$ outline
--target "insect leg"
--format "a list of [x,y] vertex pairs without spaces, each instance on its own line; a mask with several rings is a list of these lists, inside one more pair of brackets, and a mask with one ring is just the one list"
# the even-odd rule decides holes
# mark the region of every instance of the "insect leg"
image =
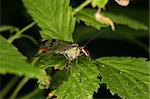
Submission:
[[80,68],[78,64],[78,56],[76,59],[76,64],[78,71],[78,76],[80,76]]
[[71,66],[71,61],[68,61],[66,69],[67,69],[67,75],[68,77],[70,72]]
[[63,54],[70,62],[70,58],[64,53]]

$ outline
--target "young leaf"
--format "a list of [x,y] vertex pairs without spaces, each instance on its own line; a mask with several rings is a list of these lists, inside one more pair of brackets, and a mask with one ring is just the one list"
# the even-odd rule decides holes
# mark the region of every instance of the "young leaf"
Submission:
[[111,28],[114,32],[115,31],[115,27],[113,21],[109,18],[105,16],[101,15],[100,11],[98,11],[97,13],[96,11],[95,18],[96,20],[101,23],[111,26]]
[[42,29],[41,34],[42,35],[44,39],[49,39],[51,38],[61,40],[73,42],[72,33],[74,31],[75,25],[75,17],[73,17],[73,12],[71,7],[69,6],[70,0],[36,0],[36,2],[33,0],[23,0],[23,2],[29,13],[37,23],[40,28]]
[[47,76],[39,69],[34,67],[26,62],[26,58],[22,55],[18,51],[14,46],[10,44],[1,36],[0,37],[0,73],[3,74],[8,73],[15,74],[21,76],[19,75],[24,75],[28,77],[35,78],[42,78]]
[[150,82],[150,74],[149,69],[150,71],[150,66],[148,61],[145,60],[147,59],[141,58],[140,58],[122,57],[106,57],[102,58],[96,59],[97,64],[99,67],[100,72],[102,77],[102,82],[106,84],[109,89],[110,89],[112,93],[116,93],[122,97],[125,98],[132,99],[136,98],[137,99],[148,99],[149,95],[148,95],[150,92],[149,88]]
[[80,21],[80,20],[84,22],[85,22],[86,25],[91,26],[99,30],[103,27],[107,27],[108,26],[104,24],[97,21],[96,20],[94,14],[95,16],[96,11],[94,12],[93,10],[87,9],[83,9],[77,13],[76,16],[78,21]]
[[[119,15],[106,12],[102,12],[101,14],[111,19],[114,23],[124,25],[126,25],[131,28],[138,30],[148,30],[148,27],[141,23],[131,18],[129,18],[123,15]],[[76,14],[78,20],[80,20],[84,22],[85,22],[85,24],[93,27],[97,29],[101,29],[100,28],[108,26],[109,25],[105,25],[97,21],[96,20],[94,14],[95,16],[96,11],[91,9],[83,9]]]
[[124,6],[128,6],[130,0],[115,0],[119,5]]
[[68,81],[62,82],[64,83],[57,88],[57,89],[52,92],[52,94],[56,95],[58,99],[91,99],[93,96],[94,91],[97,91],[99,86],[99,79],[97,77],[99,74],[99,72],[96,66],[90,61],[85,58],[81,57],[83,58],[79,58],[79,61],[75,63],[76,62],[72,63],[72,64],[70,68],[70,72],[69,77],[67,80]]
[[104,8],[106,4],[107,4],[109,0],[91,0],[91,3],[93,7],[99,6],[97,7],[101,8]]

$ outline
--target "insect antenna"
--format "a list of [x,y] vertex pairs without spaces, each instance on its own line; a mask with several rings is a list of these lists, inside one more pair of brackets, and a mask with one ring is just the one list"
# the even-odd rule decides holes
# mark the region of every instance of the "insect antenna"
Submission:
[[81,47],[84,48],[95,38],[99,35],[109,30],[109,28],[106,29],[104,29],[100,31],[100,32],[96,34],[87,41],[84,45],[84,46]]

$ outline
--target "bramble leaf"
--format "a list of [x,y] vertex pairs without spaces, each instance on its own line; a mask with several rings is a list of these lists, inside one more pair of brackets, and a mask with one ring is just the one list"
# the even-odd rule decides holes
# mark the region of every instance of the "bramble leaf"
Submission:
[[29,13],[37,23],[40,28],[42,29],[41,34],[44,39],[51,39],[49,38],[61,40],[72,42],[73,42],[72,33],[74,31],[75,25],[75,17],[73,17],[73,12],[71,7],[69,6],[70,0],[36,0],[36,2],[33,0],[23,0],[24,5],[27,9]]
[[26,62],[26,58],[22,55],[19,52],[14,46],[8,43],[6,39],[4,39],[1,35],[0,38],[0,72],[1,74],[5,74],[7,73],[19,75],[19,76],[24,75],[31,78],[37,78],[41,79],[45,77],[47,76],[39,69],[35,67],[34,67],[30,64]]
[[[141,23],[131,18],[127,17],[123,15],[119,15],[111,13],[106,12],[102,12],[101,14],[111,19],[114,23],[124,25],[126,25],[131,28],[138,30],[148,30],[148,27]],[[76,14],[78,20],[80,20],[84,22],[85,22],[86,25],[91,26],[99,30],[100,29],[103,27],[105,27],[108,25],[104,25],[104,24],[97,21],[96,20],[94,14],[95,16],[96,11],[91,9],[83,9]]]
[[112,14],[113,13],[104,12],[103,15],[109,17],[111,19],[112,19],[113,22],[117,24],[126,25],[131,28],[137,30],[148,30],[148,27],[142,23],[138,21],[128,17],[120,14],[121,15],[115,14],[114,13]]
[[68,61],[63,55],[50,52],[46,52],[48,53],[41,54],[39,57],[39,59],[36,64],[36,65],[40,67],[39,68],[45,69],[49,67],[54,67],[56,69],[60,69],[61,70],[65,68],[63,67],[67,66],[67,63]]
[[78,62],[76,63],[77,62],[72,63],[72,64],[70,68],[70,72],[69,76],[67,80],[63,82],[64,83],[57,88],[57,89],[52,92],[52,94],[56,95],[58,99],[89,99],[93,98],[93,95],[94,91],[97,91],[99,87],[99,79],[97,77],[99,74],[98,68],[90,61],[85,58],[81,57],[80,57]]
[[141,58],[140,58],[122,57],[106,57],[102,58],[96,59],[97,64],[99,67],[100,72],[102,77],[102,83],[105,83],[110,90],[113,94],[116,93],[122,97],[125,98],[132,99],[136,98],[137,99],[148,99],[150,91],[149,89],[150,81],[150,74],[149,69],[150,71],[150,66],[148,61],[145,60],[147,59]]
[[108,26],[104,24],[97,21],[96,20],[94,16],[95,13],[97,13],[92,11],[94,10],[87,9],[83,9],[77,13],[76,16],[78,21],[80,21],[80,20],[84,22],[85,22],[86,25],[91,26],[99,30],[103,27],[107,27]]

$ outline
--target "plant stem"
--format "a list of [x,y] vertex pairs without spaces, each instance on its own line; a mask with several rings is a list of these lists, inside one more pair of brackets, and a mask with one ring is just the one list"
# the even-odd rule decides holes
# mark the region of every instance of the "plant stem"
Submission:
[[12,94],[9,99],[15,99],[17,95],[21,89],[26,83],[29,79],[30,78],[25,77],[19,82],[18,86],[17,86]]
[[[16,87],[14,91],[10,97],[10,99],[15,99],[15,98],[21,89],[26,83],[29,79],[30,78],[24,77],[19,83],[17,87]],[[30,63],[34,66],[37,61],[38,61],[38,57],[34,58],[34,60]],[[37,53],[40,54],[42,52],[40,51]]]
[[17,27],[6,25],[1,25],[0,32],[6,31],[10,31],[10,33],[14,32],[18,32],[19,30],[19,28]]
[[78,12],[90,3],[91,3],[91,0],[87,0],[80,5],[74,10],[74,14],[76,14]]
[[19,31],[13,36],[8,39],[8,42],[11,43],[16,39],[18,39],[21,35],[21,34],[36,24],[36,22],[33,22],[31,23]]
[[35,45],[38,45],[38,42],[31,36],[24,34],[22,34],[21,37],[31,40]]
[[3,99],[6,94],[14,87],[11,87],[15,85],[14,84],[18,81],[18,77],[13,77],[15,78],[12,78],[6,86],[1,90],[0,94],[0,98]]
[[[36,57],[32,60],[31,65],[33,65],[34,66],[39,59],[39,57]],[[42,53],[42,50],[39,50],[37,54],[38,55]]]
[[140,47],[144,49],[148,54],[149,52],[150,51],[148,46],[142,42],[135,38],[128,36],[128,39],[132,42],[136,44]]
[[39,92],[41,91],[38,89],[34,89],[33,91],[26,95],[20,98],[23,99],[29,99]]

